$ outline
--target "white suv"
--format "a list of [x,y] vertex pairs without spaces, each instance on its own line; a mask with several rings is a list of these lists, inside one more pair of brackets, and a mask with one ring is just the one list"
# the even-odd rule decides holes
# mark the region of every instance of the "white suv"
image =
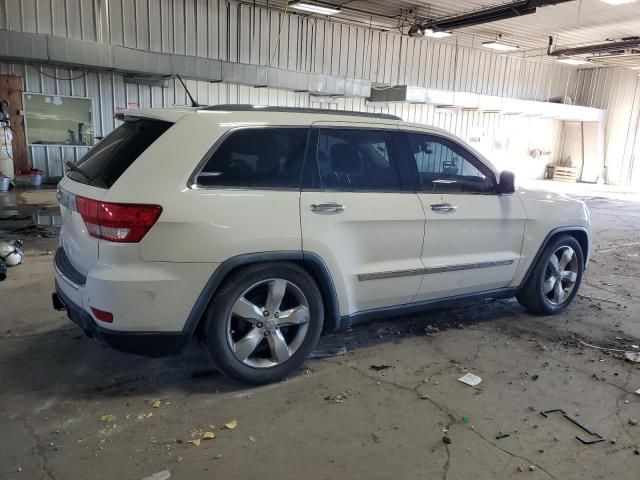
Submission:
[[322,110],[222,105],[200,108],[129,110],[117,116],[125,122],[82,158],[59,184],[58,195],[64,221],[55,258],[56,284],[54,307],[68,310],[69,317],[89,334],[119,350],[150,355],[178,353],[195,334],[201,338],[217,367],[229,376],[246,382],[263,383],[281,379],[300,366],[315,346],[321,333],[343,329],[362,320],[406,314],[471,298],[516,296],[521,305],[538,314],[560,313],[576,295],[590,250],[590,219],[585,204],[557,194],[514,188],[514,174],[497,171],[486,158],[444,130],[404,122],[393,116]]

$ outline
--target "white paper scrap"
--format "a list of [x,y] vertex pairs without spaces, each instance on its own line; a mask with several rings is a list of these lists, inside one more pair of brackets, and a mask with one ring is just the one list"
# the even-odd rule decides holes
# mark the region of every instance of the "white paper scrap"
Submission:
[[457,380],[468,385],[474,387],[481,383],[482,380],[481,377],[475,375],[471,373],[467,373]]

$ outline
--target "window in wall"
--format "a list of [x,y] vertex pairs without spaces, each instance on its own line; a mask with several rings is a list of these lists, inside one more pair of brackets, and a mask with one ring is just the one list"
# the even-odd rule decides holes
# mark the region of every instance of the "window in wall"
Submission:
[[24,93],[23,106],[24,104],[27,143],[39,145],[65,145],[90,146],[94,144],[93,114],[93,103],[91,98],[50,95],[30,93]]
[[319,132],[317,155],[322,187],[326,189],[336,189],[350,191],[390,191],[402,189],[399,171],[400,167],[396,147],[394,143],[395,132],[367,129],[323,129]]
[[477,193],[491,193],[494,189],[494,183],[491,179],[493,173],[466,149],[457,143],[446,138],[433,135],[419,134],[409,134],[410,144],[417,168],[423,193],[442,193],[446,192]]
[[197,181],[199,185],[212,187],[216,186],[266,188],[296,188],[300,186],[301,173],[305,155],[308,132],[308,128],[264,128],[260,129],[244,129],[231,133],[216,150],[200,172]]

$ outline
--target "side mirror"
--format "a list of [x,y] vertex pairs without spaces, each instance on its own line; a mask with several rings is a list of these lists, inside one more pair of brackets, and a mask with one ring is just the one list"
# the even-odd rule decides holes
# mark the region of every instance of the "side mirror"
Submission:
[[513,172],[507,171],[502,171],[499,178],[499,182],[497,186],[497,193],[502,194],[509,194],[515,192],[515,176]]

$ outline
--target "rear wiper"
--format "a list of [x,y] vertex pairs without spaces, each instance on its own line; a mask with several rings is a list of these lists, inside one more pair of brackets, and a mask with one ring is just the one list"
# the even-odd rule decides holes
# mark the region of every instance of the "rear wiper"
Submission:
[[91,181],[92,179],[88,173],[87,173],[80,167],[68,160],[64,164],[72,171],[80,173],[83,176],[88,180]]

